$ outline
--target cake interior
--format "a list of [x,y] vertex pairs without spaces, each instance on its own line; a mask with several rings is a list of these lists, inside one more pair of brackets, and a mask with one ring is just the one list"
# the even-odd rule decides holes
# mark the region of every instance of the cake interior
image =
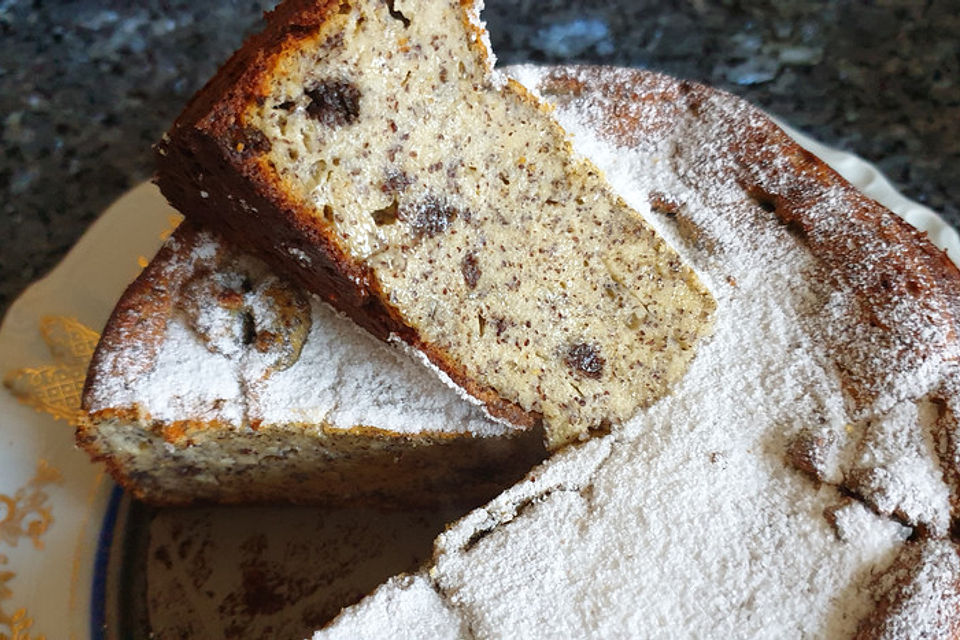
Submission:
[[695,275],[641,217],[610,191],[594,166],[572,157],[563,131],[512,80],[501,87],[490,72],[476,31],[459,2],[341,2],[340,9],[311,40],[285,50],[264,82],[262,99],[251,103],[242,117],[248,143],[266,150],[259,160],[308,210],[312,224],[331,234],[351,259],[371,267],[382,294],[418,336],[431,359],[455,379],[480,381],[505,399],[543,418],[551,444],[568,441],[591,429],[624,420],[662,395],[684,372],[708,326],[714,303]]

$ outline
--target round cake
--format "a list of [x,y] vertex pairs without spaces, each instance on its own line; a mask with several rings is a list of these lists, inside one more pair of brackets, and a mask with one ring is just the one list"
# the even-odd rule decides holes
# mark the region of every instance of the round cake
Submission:
[[416,575],[394,578],[315,636],[316,640],[346,637],[687,637],[908,638],[957,637],[960,626],[960,557],[955,539],[958,498],[958,417],[960,413],[960,275],[955,265],[920,233],[853,187],[787,136],[761,112],[729,94],[648,72],[607,68],[542,69],[521,67],[509,71],[550,103],[577,150],[597,164],[628,204],[646,216],[693,267],[717,299],[716,328],[673,393],[611,433],[555,455],[488,505],[465,516],[436,540],[433,559]]

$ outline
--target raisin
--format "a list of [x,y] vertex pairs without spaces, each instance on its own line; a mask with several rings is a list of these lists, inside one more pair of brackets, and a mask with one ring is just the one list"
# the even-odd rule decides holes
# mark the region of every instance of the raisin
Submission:
[[306,109],[307,114],[328,127],[335,128],[351,124],[356,121],[359,116],[359,104],[361,93],[354,84],[341,80],[327,80],[305,91],[310,101]]
[[601,377],[603,368],[606,360],[600,356],[600,352],[595,346],[584,343],[580,343],[570,347],[566,356],[565,361],[567,365],[576,371],[589,378],[598,379]]
[[395,0],[388,0],[387,2],[389,15],[393,18],[403,23],[405,29],[411,25],[411,20],[405,16],[405,15],[395,8]]
[[259,154],[269,152],[272,146],[270,141],[262,131],[253,127],[246,127],[241,129],[237,127],[231,130],[230,135],[232,150],[243,155],[254,153]]
[[428,197],[415,204],[401,207],[399,211],[399,218],[409,224],[413,231],[419,235],[434,236],[439,233],[446,231],[452,221],[457,215],[457,210],[453,207],[432,196]]
[[803,223],[795,219],[789,219],[784,222],[784,226],[787,232],[798,240],[803,241],[807,239],[807,230],[803,224]]
[[776,213],[776,202],[774,198],[767,196],[759,195],[754,197],[754,200],[758,206],[760,206],[765,212],[772,213]]
[[393,224],[397,219],[398,204],[396,199],[394,199],[391,204],[386,207],[373,211],[371,215],[376,225],[381,226]]
[[250,311],[245,311],[242,316],[242,335],[241,340],[243,344],[248,346],[254,343],[256,339],[256,330],[254,317]]
[[461,268],[465,282],[468,288],[473,289],[475,288],[480,277],[481,273],[475,253],[470,253],[465,256],[462,262]]
[[403,171],[392,169],[386,172],[386,179],[381,187],[381,191],[385,193],[401,193],[415,181]]

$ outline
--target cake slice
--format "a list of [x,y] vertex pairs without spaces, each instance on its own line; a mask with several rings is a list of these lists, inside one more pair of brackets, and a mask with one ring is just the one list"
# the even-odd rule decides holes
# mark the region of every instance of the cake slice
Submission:
[[415,637],[424,629],[437,638],[845,638],[901,640],[960,637],[960,551],[956,539],[960,500],[957,448],[960,425],[960,270],[911,226],[865,196],[791,140],[760,111],[723,92],[642,71],[593,68],[544,70],[520,68],[517,77],[556,104],[558,121],[573,133],[576,148],[596,161],[626,200],[640,209],[647,202],[655,222],[711,286],[717,301],[713,334],[671,394],[603,437],[563,450],[532,470],[526,479],[448,528],[435,542],[433,559],[418,573],[392,579],[313,637],[317,640],[362,637]]
[[195,229],[189,222],[180,226],[117,304],[92,359],[83,398],[84,417],[77,431],[77,442],[96,459],[105,461],[114,478],[137,498],[156,504],[283,502],[390,506],[477,505],[520,477],[544,455],[540,434],[492,422],[416,363],[404,359],[311,296],[274,275],[260,261],[238,251],[212,233]]
[[643,218],[610,189],[592,163],[572,154],[566,135],[537,99],[515,82],[494,74],[475,3],[456,0],[289,1],[269,15],[266,31],[248,41],[193,99],[157,148],[157,182],[167,199],[189,218],[214,229],[335,306],[380,339],[407,343],[495,417],[523,427],[543,423],[549,445],[554,447],[621,422],[664,395],[681,378],[709,327],[714,301],[693,272]]

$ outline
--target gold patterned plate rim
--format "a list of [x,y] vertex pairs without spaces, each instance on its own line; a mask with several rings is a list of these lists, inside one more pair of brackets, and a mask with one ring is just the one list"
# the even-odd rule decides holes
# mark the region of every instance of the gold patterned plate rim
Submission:
[[[32,640],[62,638],[89,640],[97,636],[91,615],[102,611],[102,603],[92,598],[99,549],[109,542],[109,529],[101,533],[114,484],[73,445],[73,428],[65,421],[35,410],[3,389],[0,393],[0,639]],[[79,325],[100,331],[121,292],[141,269],[144,257],[154,255],[172,213],[153,185],[143,184],[128,192],[106,210],[51,273],[27,289],[11,306],[0,327],[0,377],[20,369],[57,376],[53,355],[69,358],[68,354],[52,354],[40,329],[59,330],[42,322],[48,317],[74,318]],[[101,574],[107,549],[100,549]]]

